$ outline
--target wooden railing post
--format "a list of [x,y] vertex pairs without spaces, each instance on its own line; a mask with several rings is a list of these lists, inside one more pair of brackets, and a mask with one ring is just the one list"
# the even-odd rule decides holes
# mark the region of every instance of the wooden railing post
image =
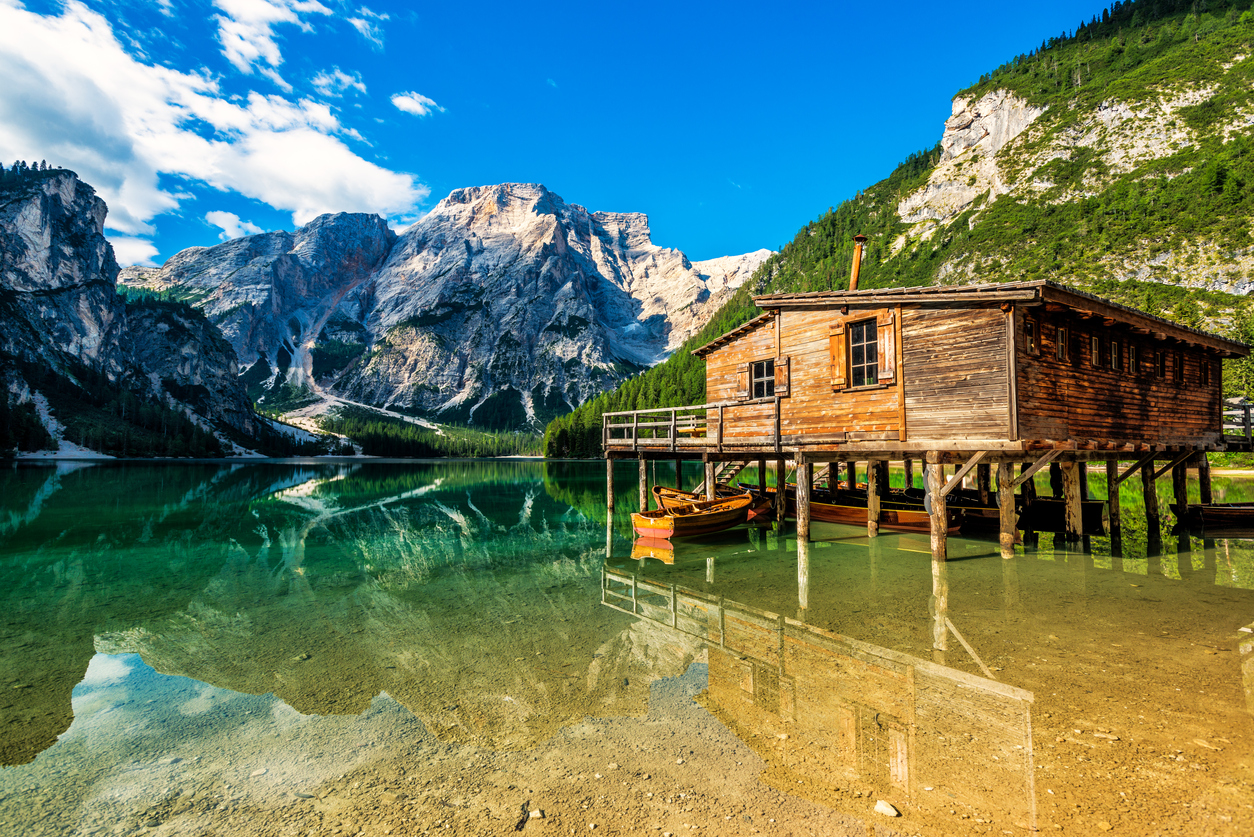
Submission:
[[632,417],[632,440],[633,438],[632,451],[638,451],[639,429],[639,412],[633,412]]
[[1242,405],[1243,413],[1243,418],[1244,428],[1247,446],[1254,446],[1254,438],[1252,438],[1251,413],[1251,405],[1247,403]]
[[670,446],[671,451],[676,450],[677,440],[677,409],[672,409],[670,415],[670,426],[669,430]]
[[717,451],[721,453],[723,449],[724,431],[724,407],[720,404],[718,407],[718,424],[716,438]]
[[782,452],[781,423],[781,400],[779,396],[774,397],[774,439],[775,449],[777,453]]

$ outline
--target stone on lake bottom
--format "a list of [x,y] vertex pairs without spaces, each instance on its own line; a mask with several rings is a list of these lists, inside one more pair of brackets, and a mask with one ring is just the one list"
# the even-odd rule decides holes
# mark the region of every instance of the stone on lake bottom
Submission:
[[900,812],[891,804],[883,800],[878,800],[875,806],[875,811],[884,815],[892,817],[900,816]]

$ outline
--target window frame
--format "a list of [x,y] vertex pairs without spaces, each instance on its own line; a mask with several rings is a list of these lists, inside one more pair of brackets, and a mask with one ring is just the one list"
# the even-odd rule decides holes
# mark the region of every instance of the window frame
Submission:
[[[848,368],[847,389],[857,389],[879,385],[879,326],[878,321],[875,317],[848,322],[846,326],[847,340],[847,362]],[[856,384],[855,370],[863,370],[864,377],[868,371],[870,379]],[[863,362],[859,364],[855,363],[855,350],[858,345],[863,346]],[[863,332],[864,339],[862,343],[854,344],[855,334],[859,329]]]
[[1122,373],[1122,360],[1119,341],[1112,338],[1109,342],[1109,349],[1107,366],[1112,371],[1118,373]]
[[1064,363],[1070,363],[1070,348],[1069,341],[1070,337],[1069,328],[1063,324],[1056,327],[1055,346],[1055,359]]
[[1166,379],[1167,375],[1166,365],[1167,351],[1162,349],[1154,349],[1154,369],[1155,377],[1159,379]]
[[[751,400],[775,397],[775,362],[773,358],[763,360],[750,362],[749,369],[749,391]],[[761,383],[762,394],[757,394]]]
[[1029,316],[1024,318],[1024,331],[1025,345],[1027,353],[1034,356],[1038,355],[1040,347],[1039,326],[1035,319]]
[[1094,368],[1100,368],[1102,365],[1102,340],[1100,336],[1094,333],[1090,335],[1090,366]]

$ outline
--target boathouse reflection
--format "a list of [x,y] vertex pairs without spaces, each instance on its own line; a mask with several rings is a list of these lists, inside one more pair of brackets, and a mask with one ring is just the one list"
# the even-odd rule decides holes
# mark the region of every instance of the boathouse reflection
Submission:
[[[831,795],[852,794],[868,786],[903,808],[958,804],[995,819],[1034,829],[1036,818],[1032,740],[1032,692],[816,627],[803,621],[685,587],[669,585],[606,566],[602,578],[602,604],[704,640],[708,644],[709,678],[707,706],[780,773]],[[933,607],[937,646],[945,647],[948,621],[944,562],[938,562]],[[806,571],[799,570],[802,613],[807,595]]]

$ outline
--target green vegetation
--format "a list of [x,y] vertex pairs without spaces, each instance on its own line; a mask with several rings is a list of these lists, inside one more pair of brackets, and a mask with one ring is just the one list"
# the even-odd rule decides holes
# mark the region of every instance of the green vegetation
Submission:
[[30,452],[42,450],[55,450],[58,444],[47,432],[33,403],[29,402],[13,404],[9,392],[0,393],[0,454],[0,458],[10,458],[17,452]]
[[458,427],[442,426],[435,430],[398,418],[362,408],[340,407],[335,414],[322,418],[319,426],[325,431],[349,437],[360,445],[364,454],[374,456],[431,458],[440,457],[488,457],[518,455],[540,455],[541,441],[539,435],[516,432],[487,432]]
[[[808,224],[757,271],[707,327],[664,362],[548,424],[544,437],[547,456],[599,456],[603,412],[704,403],[704,363],[690,356],[690,351],[759,314],[751,296],[766,293],[814,292],[847,287],[855,234],[867,234],[860,287],[926,286],[941,281],[941,266],[959,269],[943,281],[982,282],[1052,279],[1177,322],[1254,344],[1254,303],[1244,297],[1156,282],[1109,278],[1124,258],[1141,263],[1172,250],[1176,258],[1212,258],[1218,266],[1254,246],[1250,233],[1254,210],[1254,141],[1247,129],[1224,136],[1218,127],[1254,105],[1254,59],[1233,63],[1234,55],[1254,52],[1254,19],[1249,0],[1137,0],[1118,3],[1070,33],[1046,39],[1038,50],[1014,58],[959,95],[973,99],[1003,88],[1047,110],[998,162],[1014,181],[1028,177],[1044,186],[1041,192],[976,198],[969,208],[923,239],[898,217],[897,204],[925,183],[942,156],[940,146],[911,155],[888,176]],[[1192,130],[1191,141],[1126,173],[1111,173],[1098,148],[1062,142],[1105,101],[1125,102],[1137,107],[1167,98],[1178,85],[1210,89],[1209,98],[1175,111],[1181,129]],[[1224,395],[1254,393],[1254,360],[1224,362]],[[1022,169],[1048,142],[1070,151],[1027,174]],[[1171,279],[1165,264],[1156,277]]]

